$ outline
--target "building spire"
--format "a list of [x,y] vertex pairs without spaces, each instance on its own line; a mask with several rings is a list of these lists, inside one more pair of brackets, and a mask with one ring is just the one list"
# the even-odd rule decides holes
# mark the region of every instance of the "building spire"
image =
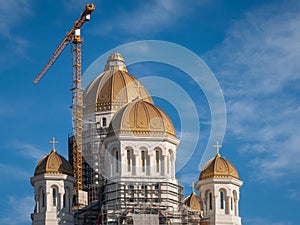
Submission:
[[216,151],[218,155],[221,147],[222,149],[222,145],[220,144],[219,144],[218,140],[214,146],[213,146],[216,150]]
[[53,137],[52,140],[49,141],[50,144],[52,144],[52,151],[56,151],[55,146],[57,143],[58,145],[58,141],[54,138],[56,137]]

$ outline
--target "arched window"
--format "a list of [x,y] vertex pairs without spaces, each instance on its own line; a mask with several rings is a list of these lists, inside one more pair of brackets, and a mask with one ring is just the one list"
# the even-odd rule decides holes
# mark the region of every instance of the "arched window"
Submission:
[[145,172],[146,162],[146,153],[143,149],[141,152],[141,162],[142,172]]
[[45,207],[45,193],[43,187],[41,190],[41,202],[42,202],[41,206],[44,207]]
[[161,151],[157,150],[155,152],[155,158],[156,172],[159,173],[160,171],[160,152]]
[[213,209],[212,202],[212,194],[210,191],[209,196],[209,210],[212,210]]
[[220,191],[220,208],[223,209],[225,208],[225,204],[224,193],[223,191]]
[[131,163],[132,165],[131,158],[132,158],[131,155],[131,150],[127,150],[127,172],[131,172]]
[[115,152],[115,167],[116,173],[119,173],[119,153],[117,149]]
[[53,206],[57,206],[57,190],[54,186],[52,189],[52,202]]

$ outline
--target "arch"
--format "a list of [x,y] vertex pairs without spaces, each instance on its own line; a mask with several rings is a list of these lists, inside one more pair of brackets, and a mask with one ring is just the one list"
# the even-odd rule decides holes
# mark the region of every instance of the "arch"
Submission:
[[174,151],[171,149],[168,150],[167,165],[167,173],[170,174],[170,172],[172,176],[175,176],[175,158]]
[[111,147],[110,154],[111,154],[110,157],[110,171],[112,177],[114,174],[118,174],[120,171],[120,152],[118,146],[119,145],[114,145]]
[[132,172],[133,162],[133,149],[131,148],[126,147],[125,150],[126,148],[126,171],[128,172]]
[[204,202],[204,210],[206,214],[207,215],[209,211],[213,210],[213,206],[212,191],[210,189],[206,189],[204,193],[205,193]]
[[51,188],[51,200],[52,206],[58,208],[58,201],[59,199],[58,194],[59,196],[58,191],[58,187],[56,185],[52,185]]
[[147,147],[145,146],[141,146],[139,149],[139,151],[140,155],[138,160],[137,160],[136,164],[140,166],[140,172],[144,174],[146,173],[149,174],[149,167],[150,163],[149,160],[150,160],[149,156],[149,152]]
[[223,187],[219,189],[219,197],[220,209],[223,213],[228,214],[230,214],[230,207],[231,203],[230,201],[231,197],[227,194],[231,192],[225,187]]
[[45,192],[43,186],[39,186],[37,189],[37,196],[35,200],[36,200],[36,210],[38,214],[40,212],[44,209],[42,208],[45,208]]

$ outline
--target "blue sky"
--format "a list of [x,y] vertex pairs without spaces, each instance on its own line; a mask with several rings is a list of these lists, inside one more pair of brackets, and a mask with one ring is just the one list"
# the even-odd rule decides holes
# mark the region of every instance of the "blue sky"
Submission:
[[[84,39],[83,50],[83,71],[104,53],[120,45],[135,41],[152,40],[160,40],[175,43],[188,49],[203,59],[217,79],[224,95],[227,113],[227,125],[221,153],[236,166],[244,183],[241,192],[240,212],[244,225],[297,225],[300,211],[300,157],[300,116],[300,88],[300,2],[291,0],[283,1],[273,0],[259,1],[219,0],[191,1],[170,0],[128,1],[96,1],[95,11],[90,22],[83,26],[82,35]],[[33,210],[33,190],[28,179],[32,176],[37,161],[51,150],[51,146],[48,142],[54,135],[59,142],[57,149],[62,155],[67,156],[67,136],[72,133],[71,110],[71,52],[69,46],[38,85],[33,85],[33,80],[84,8],[85,2],[78,0],[63,1],[12,0],[0,2],[0,39],[1,43],[0,64],[0,122],[1,126],[0,149],[2,155],[0,159],[1,201],[0,224],[30,224],[30,214]],[[191,191],[189,184],[199,176],[198,166],[207,143],[211,126],[210,110],[205,94],[197,85],[197,81],[188,78],[184,72],[170,66],[147,62],[130,65],[128,71],[142,79],[152,76],[160,76],[176,83],[196,102],[196,109],[199,115],[198,121],[201,127],[200,138],[191,158],[177,174],[180,181],[186,186],[185,196]],[[188,121],[180,121],[182,113],[162,96],[152,93],[157,96],[154,101],[171,116],[180,133],[187,132],[191,140],[195,138],[191,132],[182,129],[180,124]],[[181,149],[181,154],[189,149]]]

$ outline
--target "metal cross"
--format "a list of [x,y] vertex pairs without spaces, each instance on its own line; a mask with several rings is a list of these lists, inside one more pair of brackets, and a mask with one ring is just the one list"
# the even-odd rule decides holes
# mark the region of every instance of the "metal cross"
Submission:
[[192,187],[192,191],[194,194],[194,183],[193,181],[191,185],[190,186]]
[[215,145],[212,147],[216,148],[217,154],[219,154],[219,151],[221,147],[222,149],[222,145],[220,145],[218,141],[217,141]]
[[57,142],[56,139],[53,137],[51,141],[48,143],[52,144],[52,150],[55,150],[55,145],[58,144],[58,140]]

